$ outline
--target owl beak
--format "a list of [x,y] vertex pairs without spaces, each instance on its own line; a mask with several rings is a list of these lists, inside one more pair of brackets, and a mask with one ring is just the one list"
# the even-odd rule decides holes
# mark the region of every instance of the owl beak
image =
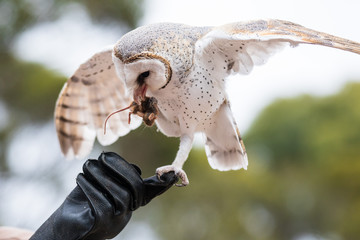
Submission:
[[146,97],[147,85],[145,84],[143,84],[141,85],[134,90],[134,92],[133,97],[135,102],[139,104],[142,102],[140,101],[144,101]]

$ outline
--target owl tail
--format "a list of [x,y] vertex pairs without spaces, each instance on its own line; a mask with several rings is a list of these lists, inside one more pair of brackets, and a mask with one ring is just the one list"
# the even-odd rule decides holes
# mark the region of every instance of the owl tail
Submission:
[[221,170],[219,171],[237,170],[242,168],[247,169],[248,161],[246,151],[238,129],[235,122],[229,105],[226,100],[214,116],[214,120],[216,124],[212,124],[213,127],[207,128],[205,132],[206,138],[205,149],[210,166],[214,169]]

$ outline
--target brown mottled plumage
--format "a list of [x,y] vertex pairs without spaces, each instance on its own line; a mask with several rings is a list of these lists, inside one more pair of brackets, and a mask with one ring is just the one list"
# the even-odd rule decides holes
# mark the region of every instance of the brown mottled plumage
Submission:
[[141,118],[134,117],[129,125],[127,112],[122,112],[113,116],[109,122],[106,136],[102,131],[103,121],[113,111],[127,107],[134,100],[134,106],[143,106],[150,98],[158,102],[150,108],[146,107],[138,113],[147,120],[155,120],[157,126],[165,135],[180,137],[180,147],[174,162],[170,165],[158,168],[157,175],[173,170],[182,178],[182,185],[188,185],[187,176],[182,169],[192,145],[194,132],[202,132],[206,137],[205,149],[211,167],[222,171],[247,168],[248,162],[245,148],[232,115],[224,83],[227,76],[234,73],[249,74],[254,66],[264,64],[270,56],[287,45],[310,44],[321,45],[360,54],[360,44],[355,42],[306,28],[290,22],[278,20],[258,20],[254,21],[233,23],[217,27],[195,27],[179,24],[163,23],[140,27],[124,35],[112,48],[96,54],[81,66],[67,82],[61,92],[56,106],[55,115],[56,127],[62,151],[68,157],[84,157],[90,152],[96,136],[102,145],[110,144],[141,124]]

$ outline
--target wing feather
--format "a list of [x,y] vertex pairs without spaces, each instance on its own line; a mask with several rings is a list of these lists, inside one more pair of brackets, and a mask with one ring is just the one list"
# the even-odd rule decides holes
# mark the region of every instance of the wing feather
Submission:
[[[214,58],[214,53],[216,52],[215,57],[219,58],[230,66],[232,71],[244,74],[250,73],[254,65],[259,65],[263,64],[274,54],[282,49],[286,46],[296,46],[299,44],[312,44],[325,46],[339,49],[355,53],[360,54],[360,44],[356,42],[321,32],[306,28],[300,25],[291,22],[279,20],[258,20],[255,21],[231,23],[214,28],[197,41],[196,46],[196,51],[197,59],[204,59],[204,54],[209,55],[213,53],[210,57]],[[231,70],[228,66],[227,70]],[[230,61],[231,65],[228,64]],[[225,65],[223,68],[226,69]]]
[[275,40],[298,43],[303,43],[320,45],[335,48],[360,54],[360,44],[356,42],[321,32],[307,28],[297,24],[287,21],[270,19],[272,20],[261,20],[245,22],[233,23],[221,26],[217,30],[222,30],[227,35],[229,35],[238,40],[258,40],[262,41],[275,39]]
[[131,101],[131,97],[126,94],[126,90],[122,80],[118,78],[112,60],[112,49],[110,49],[97,53],[79,67],[74,74],[65,84],[60,94],[56,104],[55,113],[55,123],[61,149],[65,156],[70,159],[75,157],[80,158],[85,157],[92,149],[96,136],[102,145],[107,145],[113,143],[120,136],[124,135],[141,124],[141,119],[134,118],[130,125],[127,123],[128,119],[128,114],[124,112],[114,115],[109,121],[109,128],[105,136],[103,132],[103,123],[108,114],[120,108],[128,106]]

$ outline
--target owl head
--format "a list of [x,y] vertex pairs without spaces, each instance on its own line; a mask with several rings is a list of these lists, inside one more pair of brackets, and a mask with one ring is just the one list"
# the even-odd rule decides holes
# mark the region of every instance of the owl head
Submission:
[[150,27],[150,29],[142,27],[136,29],[123,36],[116,44],[113,51],[113,60],[118,75],[124,82],[127,88],[132,92],[133,90],[134,100],[138,102],[145,99],[145,95],[147,90],[154,92],[165,87],[170,81],[172,77],[172,67],[169,58],[169,54],[164,54],[164,51],[155,46],[159,41],[158,34],[161,28],[155,25]]
[[140,97],[148,90],[154,92],[165,88],[174,76],[179,77],[183,76],[192,65],[191,60],[193,56],[195,43],[199,36],[203,31],[196,28],[181,24],[167,23],[159,23],[137,28],[123,36],[115,45],[113,53],[113,61],[115,64],[118,75],[125,83],[128,89],[133,91],[135,101]]
[[129,91],[133,91],[134,100],[139,103],[140,101],[145,99],[145,95],[147,90],[154,92],[165,87],[171,79],[172,74],[172,70],[169,62],[164,58],[158,55],[148,52],[143,52],[133,55],[131,58],[125,59],[120,58],[118,54],[114,51],[113,57],[113,61],[118,75],[124,82],[126,86]]

